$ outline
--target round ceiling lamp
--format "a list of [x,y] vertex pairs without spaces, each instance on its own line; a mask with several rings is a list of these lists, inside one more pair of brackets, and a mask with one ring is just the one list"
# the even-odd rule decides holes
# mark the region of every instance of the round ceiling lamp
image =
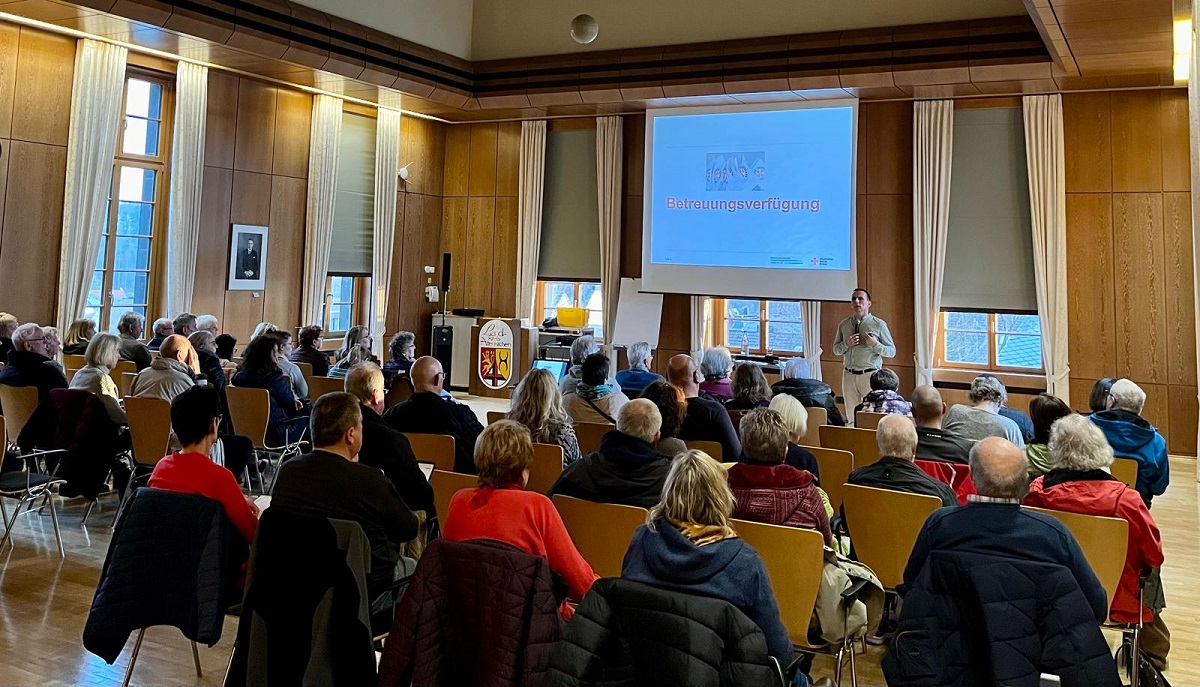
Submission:
[[571,21],[571,26],[570,33],[573,40],[580,44],[588,44],[594,41],[598,35],[598,24],[595,18],[588,14],[580,14]]

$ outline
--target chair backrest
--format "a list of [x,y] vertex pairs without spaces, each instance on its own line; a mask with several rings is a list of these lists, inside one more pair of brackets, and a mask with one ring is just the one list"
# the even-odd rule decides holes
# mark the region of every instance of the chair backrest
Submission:
[[858,559],[874,571],[886,589],[893,590],[903,581],[903,572],[919,533],[929,515],[942,506],[942,500],[932,496],[908,493],[850,484],[844,485],[843,506],[846,522]]
[[553,500],[578,551],[600,577],[620,577],[623,560],[634,533],[646,521],[647,511],[642,508],[617,504],[596,503],[564,495],[554,495]]
[[264,389],[228,386],[226,390],[227,406],[233,428],[236,433],[248,437],[253,441],[255,448],[264,448],[270,413],[269,392]]
[[292,362],[300,371],[307,384],[311,379],[314,375],[314,369],[312,363],[302,362]]
[[139,464],[152,467],[168,453],[171,432],[170,403],[163,399],[126,396],[124,400],[124,407],[127,417],[134,461]]
[[404,436],[408,439],[417,461],[433,463],[436,469],[453,473],[455,465],[455,440],[453,436],[440,434],[430,434],[404,433]]
[[[120,390],[124,373],[129,373],[136,375],[138,369],[135,362],[127,360],[119,360],[116,366],[110,369],[109,376]],[[129,390],[121,390],[121,395],[127,395]]]
[[822,407],[806,407],[807,415],[807,430],[805,436],[800,439],[797,444],[802,446],[815,447],[821,446],[819,428],[828,423],[828,411]]
[[877,462],[880,458],[876,441],[876,431],[850,427],[841,427],[826,425],[819,427],[821,446],[851,452],[854,457],[854,465],[855,469]]
[[846,451],[816,447],[806,448],[815,456],[820,472],[820,486],[826,493],[834,510],[837,511],[843,500],[843,487],[853,469],[853,455]]
[[1138,464],[1135,459],[1116,457],[1113,462],[1110,469],[1112,476],[1116,478],[1131,488],[1136,486],[1138,470]]
[[600,448],[601,440],[604,434],[615,429],[615,425],[600,423],[577,422],[573,425],[576,433],[579,446],[582,456],[598,451]]
[[1124,567],[1127,554],[1129,523],[1124,519],[1067,512],[1024,506],[1024,508],[1056,518],[1071,531],[1098,579],[1106,591],[1110,610]]
[[6,385],[0,385],[0,406],[3,410],[9,436],[16,441],[25,425],[31,417],[39,402],[38,389],[32,386],[24,387],[17,387]]
[[881,419],[888,414],[868,411],[859,411],[854,414],[855,426],[862,429],[876,429]]
[[79,354],[63,354],[63,365],[65,369],[80,369],[86,365],[86,359],[85,355]]
[[808,632],[822,578],[824,538],[819,531],[738,520],[733,520],[733,526],[741,538],[757,552],[769,576],[783,622],[794,646],[809,646]]
[[563,470],[563,448],[556,444],[533,443],[533,463],[530,470],[530,476],[526,489],[540,493],[547,493]]
[[309,398],[313,401],[328,393],[341,392],[345,392],[345,378],[314,376],[308,380],[309,388]]
[[444,525],[448,513],[451,499],[458,490],[478,487],[478,481],[476,476],[440,470],[434,470],[430,478],[430,484],[434,492],[436,512]]
[[122,396],[126,396],[132,393],[132,389],[137,376],[137,372],[122,372],[116,383],[119,392]]
[[486,416],[488,426],[500,420],[505,419],[507,413],[499,411],[487,411]]
[[738,456],[732,456],[728,457],[724,456],[722,446],[719,442],[703,440],[688,440],[684,442],[688,450],[699,450],[704,452],[718,462],[723,462],[727,457],[730,461],[737,460]]
[[64,370],[64,375],[69,384],[72,382],[75,375],[79,370],[79,368],[66,367]]
[[393,380],[392,385],[385,398],[385,408],[389,408],[402,402],[411,397],[413,393],[413,389],[410,378],[407,375],[403,376],[397,375]]
[[969,466],[962,464],[937,461],[916,459],[913,463],[924,472],[934,478],[950,486],[954,490],[960,504],[966,504],[968,495],[976,493],[970,474]]
[[735,432],[740,432],[740,423],[743,416],[750,411],[747,410],[727,410],[728,414],[733,425]]

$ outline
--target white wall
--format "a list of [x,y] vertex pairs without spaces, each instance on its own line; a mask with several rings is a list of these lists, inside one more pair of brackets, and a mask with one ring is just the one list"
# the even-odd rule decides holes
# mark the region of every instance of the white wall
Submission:
[[471,59],[472,41],[473,0],[298,0],[300,4],[465,59]]

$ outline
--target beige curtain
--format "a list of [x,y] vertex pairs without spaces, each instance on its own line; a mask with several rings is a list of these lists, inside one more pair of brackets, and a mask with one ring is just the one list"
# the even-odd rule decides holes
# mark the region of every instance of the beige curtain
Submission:
[[[1193,33],[1191,43],[1191,60],[1188,83],[1191,179],[1192,240],[1193,248],[1193,279],[1195,314],[1196,338],[1200,341],[1200,281],[1197,277],[1197,266],[1200,266],[1200,239],[1198,239],[1197,225],[1200,221],[1200,82],[1200,46],[1197,42],[1197,28],[1200,24],[1200,2],[1192,2],[1192,21]],[[1200,345],[1194,348],[1197,361],[1197,369],[1200,370]],[[1200,446],[1200,426],[1197,426],[1197,441]],[[1200,482],[1200,470],[1196,479]]]
[[691,316],[690,329],[690,353],[703,350],[711,321],[711,298],[704,296],[690,296],[690,312]]
[[[121,122],[122,96],[126,69],[127,51],[124,47],[82,38],[78,42],[73,80],[65,181],[62,236],[60,252],[57,322],[60,331],[65,332],[71,321],[82,316],[87,303],[94,267],[98,256],[103,227],[107,221],[106,211],[111,185],[117,135]],[[9,174],[19,174],[21,170],[13,169]],[[39,240],[31,235],[27,240]]]
[[314,97],[310,134],[309,173],[307,192],[305,256],[302,307],[303,324],[322,324],[326,294],[326,280],[332,239],[342,121],[342,99],[320,93]]
[[1043,366],[1046,372],[1047,392],[1069,403],[1068,328],[1066,254],[1066,210],[1064,133],[1061,95],[1027,96],[1023,98],[1024,124],[1030,197],[1036,294],[1042,337]]
[[372,303],[370,311],[373,315],[373,347],[375,354],[382,359],[385,345],[386,313],[392,276],[392,261],[396,219],[400,147],[401,111],[381,106],[377,112],[373,233],[372,274]]
[[939,316],[945,259],[946,240],[948,229],[953,141],[953,100],[919,101],[914,103],[913,170],[913,194],[915,362],[917,385],[932,385],[937,320]]
[[598,117],[597,122],[597,174],[600,246],[601,285],[603,300],[603,328],[605,337],[611,336],[616,314],[619,292],[620,230],[621,224],[623,131],[621,117]]
[[541,319],[533,313],[541,243],[546,139],[546,121],[539,120],[522,122],[520,158],[519,163],[518,216],[518,241],[516,318],[531,317],[535,326]]
[[191,311],[200,229],[200,214],[203,174],[203,162],[206,130],[208,67],[181,61],[177,66],[171,165],[167,273],[167,313],[176,314]]
[[821,357],[823,350],[821,346],[821,301],[800,301],[804,357],[809,366],[811,379],[822,380]]

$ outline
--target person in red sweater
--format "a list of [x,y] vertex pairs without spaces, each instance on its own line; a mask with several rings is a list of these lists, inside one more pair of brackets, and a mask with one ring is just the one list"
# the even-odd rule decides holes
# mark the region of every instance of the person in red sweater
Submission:
[[1129,523],[1126,559],[1118,587],[1111,604],[1111,620],[1120,623],[1136,623],[1140,612],[1145,623],[1141,639],[1141,651],[1159,670],[1166,670],[1171,635],[1157,610],[1141,606],[1139,599],[1139,578],[1143,573],[1162,566],[1164,558],[1159,530],[1140,494],[1112,476],[1109,471],[1114,458],[1113,450],[1100,429],[1085,416],[1073,414],[1059,419],[1051,426],[1049,452],[1053,467],[1049,472],[1033,481],[1024,504],[1054,510],[1125,519]]
[[[546,558],[552,571],[566,583],[568,599],[580,601],[598,577],[576,548],[560,516],[549,498],[540,493],[525,491],[533,458],[533,446],[528,428],[510,420],[502,420],[488,426],[481,434],[473,452],[480,487],[460,490],[452,497],[442,530],[442,537],[451,541],[489,539],[509,544],[530,554]],[[569,619],[573,611],[564,601],[560,609],[562,617]]]
[[209,459],[209,451],[217,440],[221,411],[220,395],[212,387],[193,387],[175,397],[171,406],[171,419],[173,430],[184,448],[161,459],[155,466],[148,483],[148,487],[183,493],[197,494],[220,502],[228,518],[248,544],[252,542],[258,523],[258,509],[250,499],[244,495],[232,472]]

